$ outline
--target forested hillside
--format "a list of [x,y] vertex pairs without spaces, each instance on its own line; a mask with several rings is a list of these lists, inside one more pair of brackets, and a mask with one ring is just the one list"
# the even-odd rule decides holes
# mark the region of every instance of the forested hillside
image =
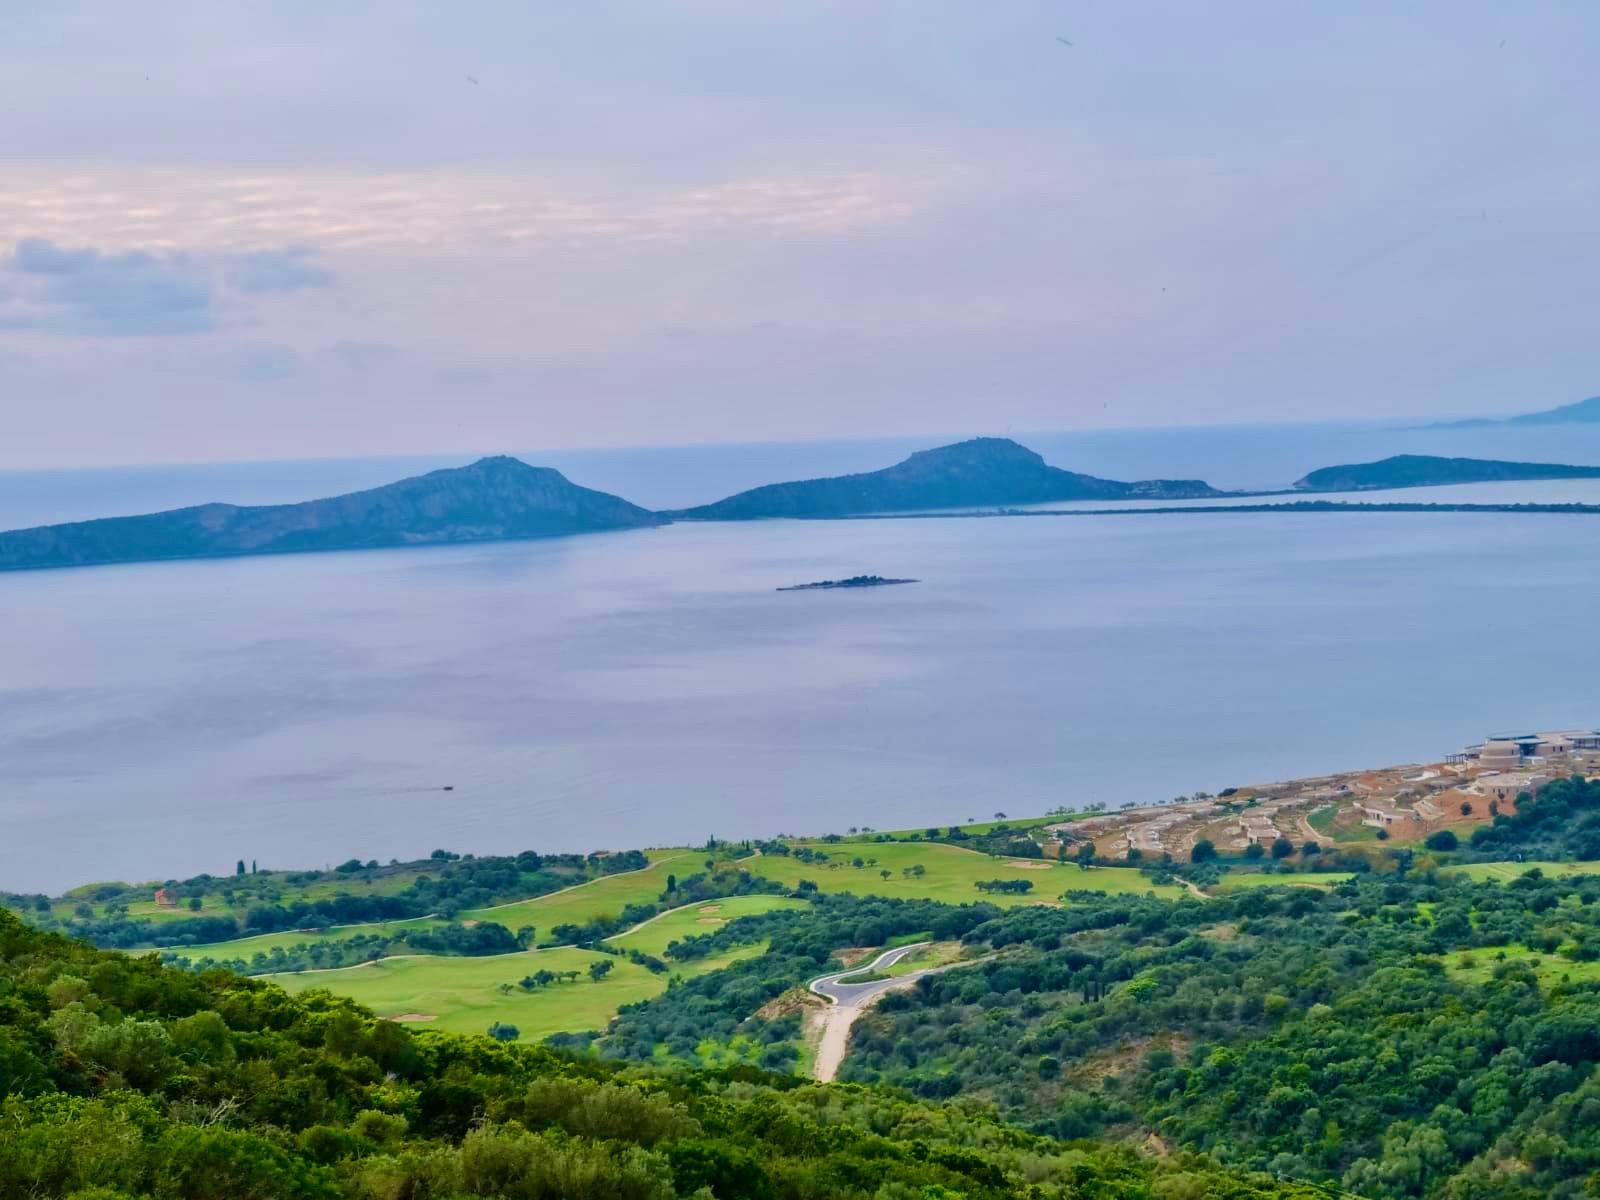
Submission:
[[[725,1045],[773,1066],[796,1060],[799,1021],[787,1015],[754,1016],[840,946],[884,941],[915,929],[962,939],[981,960],[888,996],[856,1025],[841,1079],[891,1086],[926,1099],[981,1100],[1036,1133],[1062,1138],[1148,1138],[1284,1177],[1328,1182],[1366,1197],[1533,1197],[1593,1195],[1600,1172],[1600,876],[1530,874],[1507,885],[1415,870],[1360,876],[1336,887],[1257,887],[1184,902],[1078,894],[1070,907],[987,910],[825,898],[812,914],[778,913],[751,919],[771,941],[768,955],[695,980],[626,1011],[598,1047],[603,1054],[647,1060],[663,1048],[688,1058]],[[692,942],[668,951],[672,957],[703,952]],[[736,922],[716,937],[749,936]]]
[[1003,1125],[980,1106],[936,1104],[881,1090],[812,1086],[746,1069],[719,1072],[633,1068],[475,1037],[412,1033],[322,993],[294,999],[270,985],[220,971],[197,975],[44,934],[0,913],[0,1199],[183,1200],[445,1200],[478,1197],[626,1200],[863,1197],[891,1200],[1022,1197],[1310,1199],[1322,1191],[1227,1170],[1190,1156],[1156,1158],[1109,1144],[1064,1144]]

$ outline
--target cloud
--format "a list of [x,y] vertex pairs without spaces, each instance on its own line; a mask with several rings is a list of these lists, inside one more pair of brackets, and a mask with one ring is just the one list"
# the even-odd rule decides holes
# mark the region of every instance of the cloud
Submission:
[[229,266],[226,273],[227,282],[234,289],[247,293],[284,292],[331,286],[335,280],[335,273],[311,261],[317,252],[312,247],[296,246],[278,250],[265,250],[239,256]]
[[399,354],[398,348],[388,343],[345,341],[330,345],[325,351],[326,355],[345,368],[354,371],[365,371],[374,369],[392,362]]
[[9,258],[0,258],[0,328],[33,329],[68,336],[156,336],[206,333],[215,329],[226,312],[250,297],[332,286],[334,273],[315,262],[316,248],[301,245],[236,254],[137,249],[111,251],[91,246],[69,247],[40,236],[19,238]]
[[79,335],[112,336],[198,333],[216,327],[218,292],[205,270],[183,254],[135,251],[107,254],[91,248],[67,249],[41,238],[20,239],[7,265],[18,278],[3,315],[6,325]]
[[639,178],[635,172],[562,169],[493,172],[240,174],[215,168],[152,169],[102,168],[63,181],[59,171],[13,166],[0,181],[0,239],[38,233],[60,244],[87,243],[117,247],[182,246],[235,257],[233,286],[250,292],[327,285],[334,280],[310,250],[447,254],[556,246],[627,246],[737,236],[825,239],[890,226],[932,209],[971,185],[966,172],[945,159],[906,152],[887,165],[880,150],[872,166],[721,170],[688,180]]

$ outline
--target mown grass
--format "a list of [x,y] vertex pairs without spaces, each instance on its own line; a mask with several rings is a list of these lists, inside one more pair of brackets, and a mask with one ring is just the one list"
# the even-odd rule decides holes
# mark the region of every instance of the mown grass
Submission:
[[[1063,816],[1031,816],[1009,817],[986,821],[966,823],[956,823],[962,831],[971,836],[982,836],[1002,827],[1021,834],[1044,826],[1102,814],[1085,812],[1079,813],[1074,812]],[[915,835],[926,835],[927,829],[934,828],[944,831],[951,827],[949,823],[942,825],[934,824],[899,830],[883,831],[887,836],[902,839]]]
[[1229,873],[1208,890],[1215,891],[1225,891],[1255,887],[1278,886],[1296,886],[1322,888],[1329,888],[1353,878],[1354,872],[1323,872],[1269,873]]
[[700,902],[667,913],[608,940],[612,944],[624,950],[634,949],[660,958],[672,942],[716,932],[724,923],[743,917],[783,909],[802,909],[808,907],[806,902],[779,896],[747,895]]
[[264,934],[230,941],[183,947],[164,948],[162,953],[171,953],[190,962],[210,958],[220,961],[240,958],[249,964],[256,953],[271,954],[277,947],[287,951],[298,945],[320,942],[337,942],[361,935],[393,936],[403,930],[417,930],[443,925],[442,921],[432,918],[410,919]]
[[1509,882],[1535,869],[1540,870],[1544,876],[1556,878],[1594,874],[1600,874],[1600,862],[1577,862],[1526,861],[1522,862],[1498,862],[1466,864],[1442,868],[1440,873],[1461,875],[1478,882],[1489,880],[1497,882]]
[[1450,953],[1443,960],[1447,971],[1453,976],[1472,983],[1485,983],[1491,979],[1496,968],[1510,964],[1520,964],[1532,968],[1542,987],[1549,987],[1562,982],[1600,982],[1600,962],[1575,962],[1557,954],[1535,951],[1523,946],[1479,947]]
[[[1181,897],[1185,890],[1177,886],[1158,887],[1135,869],[1099,867],[1088,869],[1047,860],[1026,860],[992,856],[943,843],[921,842],[808,842],[799,844],[829,856],[827,863],[806,863],[793,856],[765,855],[742,863],[750,872],[774,879],[793,889],[803,880],[813,881],[821,892],[935,900],[955,904],[984,900],[1006,907],[1057,901],[1064,891],[1083,890],[1115,894],[1154,894],[1171,898]],[[1027,879],[1034,888],[1027,894],[983,893],[976,888],[976,883],[996,879]],[[907,868],[924,867],[922,876],[905,874]],[[851,864],[859,857],[865,864],[858,869]],[[1029,863],[1028,868],[1011,865],[1020,862]]]
[[582,925],[597,918],[615,918],[630,904],[656,904],[665,891],[669,874],[682,879],[704,870],[705,856],[699,852],[681,851],[663,855],[643,870],[606,876],[553,893],[523,901],[465,911],[460,915],[466,919],[494,921],[515,932],[522,926],[533,925],[539,942],[547,941],[550,929],[562,924]]
[[[395,957],[348,969],[265,976],[294,994],[320,988],[356,1000],[383,1017],[424,1016],[433,1018],[412,1027],[482,1034],[495,1022],[517,1026],[523,1041],[538,1040],[556,1033],[603,1030],[622,1005],[652,998],[666,989],[671,974],[688,977],[723,968],[733,962],[762,953],[766,946],[758,943],[656,974],[623,958],[569,947],[476,958],[428,956]],[[515,986],[520,979],[542,969],[554,972],[578,970],[579,979],[527,992]],[[589,966],[599,961],[613,964],[609,973],[597,982],[589,977]],[[502,993],[501,984],[514,985]]]

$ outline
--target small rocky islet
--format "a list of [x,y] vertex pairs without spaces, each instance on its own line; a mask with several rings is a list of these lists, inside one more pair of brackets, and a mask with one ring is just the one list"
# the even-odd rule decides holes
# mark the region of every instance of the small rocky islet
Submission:
[[826,580],[776,588],[780,592],[865,588],[916,583],[918,579],[892,578],[876,575],[858,575],[838,580]]

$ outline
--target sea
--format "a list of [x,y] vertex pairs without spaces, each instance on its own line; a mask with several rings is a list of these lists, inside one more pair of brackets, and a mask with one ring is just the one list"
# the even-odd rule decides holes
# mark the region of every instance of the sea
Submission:
[[[0,574],[0,892],[58,891],[91,881],[168,879],[231,871],[238,859],[286,869],[427,854],[611,849],[954,822],[1135,801],[1371,765],[1430,760],[1491,732],[1598,725],[1600,517],[1496,513],[1266,513],[696,524],[525,542]],[[1600,427],[1418,429],[1394,423],[1012,434],[1059,466],[1117,478],[1200,477],[1225,488],[1281,488],[1315,467],[1414,452],[1600,465]],[[467,460],[437,456],[0,473],[0,529],[216,501],[268,503],[328,495]],[[493,446],[654,508],[692,505],[762,482],[876,468],[945,437],[847,442],[541,452]],[[1487,502],[1600,500],[1600,480],[1479,485],[1360,497]],[[914,586],[778,593],[786,585],[857,574],[916,578]]]

